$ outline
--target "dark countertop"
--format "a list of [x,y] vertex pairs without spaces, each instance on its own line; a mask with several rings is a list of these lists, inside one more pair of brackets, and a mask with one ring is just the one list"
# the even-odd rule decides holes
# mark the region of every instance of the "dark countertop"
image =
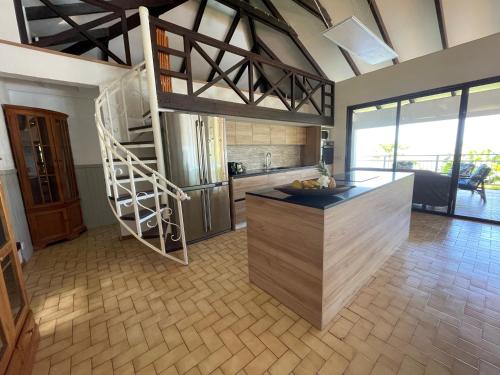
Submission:
[[229,176],[234,179],[249,177],[253,176],[269,174],[280,173],[296,170],[312,168],[316,168],[318,166],[314,165],[310,165],[308,166],[303,166],[287,167],[272,169],[274,168],[268,169],[259,169],[249,170],[244,173],[234,175]]
[[272,188],[258,191],[248,192],[246,194],[280,201],[300,205],[324,210],[352,199],[379,188],[390,183],[412,175],[412,173],[400,172],[360,171],[339,175],[333,175],[338,183],[348,185],[354,185],[354,187],[343,193],[330,196],[294,196],[286,194]]

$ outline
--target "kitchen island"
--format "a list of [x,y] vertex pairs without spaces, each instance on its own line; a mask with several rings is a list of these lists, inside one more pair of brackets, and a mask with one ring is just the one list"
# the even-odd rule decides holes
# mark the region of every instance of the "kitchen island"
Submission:
[[342,176],[336,176],[337,184],[356,185],[346,192],[334,196],[318,197],[291,196],[272,189],[246,193],[248,254],[249,280],[266,291],[319,329],[323,329],[381,266],[384,262],[408,236],[409,230],[413,184],[413,173],[371,172],[355,172]]

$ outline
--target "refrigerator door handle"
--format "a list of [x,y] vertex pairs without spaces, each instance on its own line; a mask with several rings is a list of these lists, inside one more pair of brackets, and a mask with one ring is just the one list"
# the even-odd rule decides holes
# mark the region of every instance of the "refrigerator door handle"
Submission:
[[203,153],[200,136],[201,132],[201,126],[199,120],[195,120],[196,133],[197,152],[198,158],[198,168],[200,180],[200,183],[203,184],[205,183],[204,173],[202,165],[203,166],[204,165],[202,157]]
[[207,190],[203,189],[201,191],[201,197],[203,216],[203,226],[204,232],[207,232],[208,230],[208,224],[206,218],[206,211],[207,213],[206,204],[206,199],[205,194],[206,196],[206,191]]
[[210,193],[207,189],[206,193],[207,205],[206,203],[207,211],[207,222],[208,230],[211,231],[212,229],[212,221],[211,206]]
[[206,130],[204,121],[201,118],[200,123],[200,127],[202,143],[203,166],[204,172],[204,183],[207,184],[208,182],[208,165],[207,158],[209,157],[208,152],[209,154],[209,148],[207,147]]

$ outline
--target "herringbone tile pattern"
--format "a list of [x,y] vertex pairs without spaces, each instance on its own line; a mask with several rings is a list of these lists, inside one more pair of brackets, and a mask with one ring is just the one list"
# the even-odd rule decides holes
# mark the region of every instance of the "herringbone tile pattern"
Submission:
[[325,374],[500,374],[500,227],[414,213],[410,238],[324,331],[318,331],[274,299],[248,282],[245,231],[232,232],[190,247],[191,263],[189,267],[178,266],[143,247],[135,240],[119,241],[114,226],[90,231],[78,239],[37,252],[26,268],[27,282],[36,318],[40,325],[41,341],[37,354],[34,375],[127,374]]

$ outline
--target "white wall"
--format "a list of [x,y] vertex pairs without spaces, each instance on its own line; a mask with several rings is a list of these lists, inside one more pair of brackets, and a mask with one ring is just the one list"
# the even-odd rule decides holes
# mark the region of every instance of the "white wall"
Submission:
[[0,40],[0,76],[33,80],[90,87],[97,87],[105,83],[113,80],[125,73],[129,67],[97,61],[92,61],[74,56],[55,52],[49,52],[43,49]]
[[76,165],[97,164],[101,162],[97,133],[94,122],[94,99],[98,94],[98,88],[86,88],[40,83],[10,79],[4,79],[5,87],[8,94],[8,99],[10,104],[47,109],[65,113],[68,115],[68,123],[74,161]]
[[18,28],[16,15],[14,7],[14,2],[11,0],[0,0],[0,39],[6,40],[14,42],[20,42],[20,40]]
[[345,155],[347,108],[349,106],[402,95],[485,78],[500,75],[500,33],[487,37],[392,66],[344,81],[336,84],[334,140],[335,140],[335,172],[340,172],[344,170]]

